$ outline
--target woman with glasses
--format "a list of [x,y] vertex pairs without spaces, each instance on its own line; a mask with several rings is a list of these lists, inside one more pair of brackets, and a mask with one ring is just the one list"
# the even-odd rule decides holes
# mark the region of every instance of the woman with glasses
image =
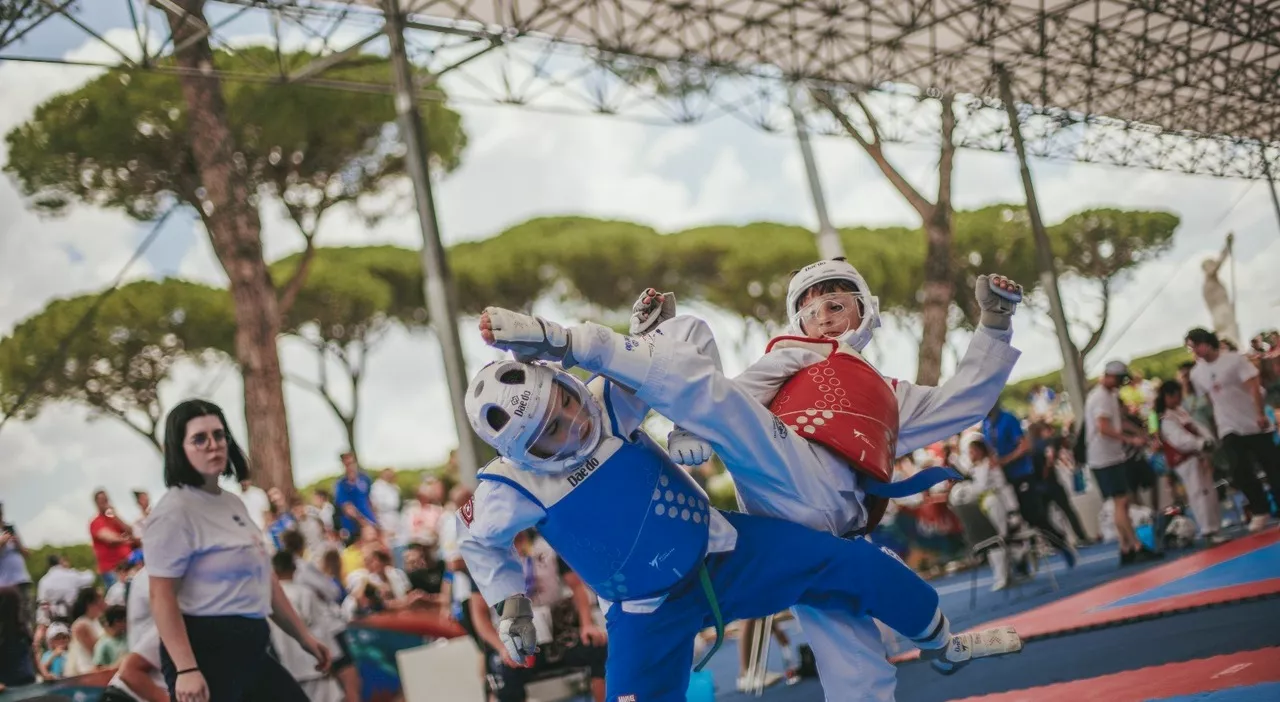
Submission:
[[167,492],[154,508],[143,539],[149,577],[151,610],[161,639],[161,667],[173,702],[235,702],[258,700],[277,702],[304,702],[307,698],[293,677],[267,653],[270,636],[267,616],[317,660],[317,670],[328,670],[330,652],[312,635],[288,601],[272,571],[261,531],[255,526],[241,498],[220,488],[219,479],[225,475],[241,482],[249,477],[246,457],[229,432],[221,408],[207,401],[189,400],[174,407],[166,418],[164,472]]

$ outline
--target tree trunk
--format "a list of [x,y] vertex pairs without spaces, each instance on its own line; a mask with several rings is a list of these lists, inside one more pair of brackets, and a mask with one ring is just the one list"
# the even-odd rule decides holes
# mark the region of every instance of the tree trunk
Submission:
[[266,490],[276,486],[291,496],[294,491],[282,380],[277,344],[280,327],[276,291],[263,257],[259,215],[251,200],[246,178],[235,166],[234,156],[236,148],[228,123],[219,78],[206,73],[212,66],[212,53],[207,36],[200,36],[206,21],[203,14],[204,0],[176,0],[175,4],[187,12],[186,17],[167,12],[175,46],[186,46],[175,56],[179,66],[188,71],[180,79],[190,127],[192,155],[205,192],[203,203],[193,203],[201,212],[214,249],[228,277],[237,325],[235,349],[243,380],[250,460],[255,484]]
[[948,331],[948,314],[955,295],[951,272],[952,217],[951,190],[955,148],[953,138],[955,123],[953,96],[946,94],[941,97],[941,142],[938,172],[938,190],[934,206],[930,209],[922,212],[927,244],[924,273],[922,316],[923,328],[918,357],[917,385],[936,385],[940,379],[942,354]]
[[922,318],[923,326],[919,350],[916,383],[920,385],[936,385],[940,379],[942,356],[948,330],[948,315],[955,292],[950,276],[951,229],[949,216],[940,213],[925,223],[927,246],[924,268],[925,278],[923,286]]

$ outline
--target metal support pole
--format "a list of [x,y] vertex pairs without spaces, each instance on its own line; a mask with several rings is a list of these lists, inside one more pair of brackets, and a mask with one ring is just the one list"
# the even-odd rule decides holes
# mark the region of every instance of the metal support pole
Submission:
[[1038,265],[1040,269],[1041,285],[1047,294],[1064,364],[1063,371],[1064,384],[1077,422],[1084,421],[1084,374],[1079,354],[1069,335],[1069,328],[1064,312],[1052,250],[1038,208],[1038,202],[1035,194],[1008,74],[1002,65],[998,67],[1000,91],[1009,121],[1026,197],[1026,204],[1036,247]]
[[466,368],[456,324],[457,308],[451,277],[440,236],[429,171],[425,128],[417,107],[412,66],[408,58],[404,41],[404,20],[398,0],[383,0],[385,15],[385,30],[388,37],[395,84],[394,98],[401,137],[406,145],[408,171],[414,186],[416,208],[423,236],[422,259],[425,298],[433,327],[441,346],[454,421],[458,436],[458,467],[460,480],[468,486],[475,487],[479,456],[464,408],[463,400],[467,384]]
[[819,223],[816,242],[820,258],[827,259],[845,256],[843,245],[838,232],[830,222],[822,186],[804,117],[797,104],[800,93],[796,85],[791,85],[790,104],[801,154],[804,162],[807,180]]
[[1280,196],[1278,196],[1269,163],[1267,159],[1265,146],[1261,154],[1261,158],[1263,170],[1267,183],[1267,188],[1271,198],[1276,215],[1278,224],[1280,224]]

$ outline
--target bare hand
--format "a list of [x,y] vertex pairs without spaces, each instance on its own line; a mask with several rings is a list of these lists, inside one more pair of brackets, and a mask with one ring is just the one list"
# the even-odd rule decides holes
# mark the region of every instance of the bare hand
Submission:
[[314,669],[323,673],[327,673],[332,661],[331,654],[326,646],[313,637],[308,637],[303,644],[304,649],[318,661]]
[[1268,429],[1270,425],[1270,423],[1266,415],[1265,414],[1258,416],[1257,421],[1259,429],[1264,431]]
[[210,696],[207,684],[201,672],[195,671],[178,676],[175,685],[175,702],[208,702]]
[[486,344],[493,344],[495,340],[492,328],[492,322],[487,310],[481,313],[479,323],[479,327],[482,337]]
[[580,635],[582,642],[586,645],[603,646],[607,644],[608,637],[606,632],[593,624],[588,624],[581,627]]
[[526,668],[533,667],[535,656],[527,656],[524,663],[518,662],[510,656],[510,654],[504,649],[500,650],[503,664],[508,667],[513,668]]

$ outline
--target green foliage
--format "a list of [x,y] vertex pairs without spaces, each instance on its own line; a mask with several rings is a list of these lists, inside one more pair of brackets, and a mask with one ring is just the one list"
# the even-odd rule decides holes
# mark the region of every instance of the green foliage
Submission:
[[[5,167],[38,210],[59,214],[73,201],[122,209],[135,218],[152,220],[173,196],[203,211],[201,182],[188,146],[186,106],[177,77],[145,70],[113,69],[75,90],[54,97],[38,106],[32,119],[7,133],[8,161]],[[238,149],[235,165],[260,195],[278,197],[302,227],[311,227],[320,213],[334,204],[379,191],[404,172],[404,149],[396,138],[394,105],[389,95],[337,91],[301,84],[284,84],[263,80],[224,81],[223,86],[228,118]],[[436,167],[448,171],[457,166],[466,141],[459,115],[437,100],[424,105],[424,122],[429,125],[429,149]],[[219,69],[251,76],[274,75],[275,53],[264,47],[245,47],[233,53],[214,52]],[[373,58],[331,70],[329,77],[369,82],[390,81],[387,62]],[[303,52],[283,56],[287,68],[299,68],[315,57]]]
[[[157,427],[163,416],[157,389],[180,359],[203,361],[232,353],[235,325],[229,297],[224,291],[175,279],[160,281],[140,281],[121,287],[106,298],[90,321],[77,335],[70,333],[100,297],[97,293],[54,301],[36,315],[20,323],[9,336],[0,341],[0,409],[12,413],[20,396],[29,386],[33,391],[18,412],[18,417],[33,418],[48,402],[71,401],[86,405],[97,413],[122,419],[158,447]],[[56,357],[65,338],[70,340],[63,360],[42,377],[36,377],[47,359]]]
[[[636,224],[575,216],[532,219],[489,239],[452,246],[449,252],[463,312],[476,314],[488,304],[520,309],[547,294],[593,306],[598,313],[628,310],[638,292],[649,286],[676,291],[682,299],[700,300],[745,317],[781,324],[789,272],[818,258],[813,234],[800,227],[771,223],[701,227],[666,235]],[[1098,210],[1079,213],[1048,230],[1062,269],[1090,280],[1108,280],[1168,250],[1179,219],[1167,213]],[[979,315],[969,291],[979,273],[1002,272],[1034,291],[1040,284],[1026,211],[1020,206],[997,205],[956,214],[953,256],[957,301],[971,326]],[[841,229],[842,242],[887,313],[909,316],[919,312],[925,250],[924,230],[900,227],[870,228]]]
[[[307,277],[284,321],[283,328],[288,333],[299,333],[304,326],[313,325],[315,333],[324,340],[341,345],[357,340],[363,340],[382,329],[393,320],[409,325],[421,325],[426,319],[421,270],[415,252],[391,246],[337,247],[316,249]],[[295,254],[272,264],[270,268],[274,279],[287,279],[292,277],[301,255]]]
[[45,545],[38,548],[30,549],[25,559],[27,567],[33,581],[38,583],[48,570],[49,566],[49,556],[58,555],[67,558],[72,568],[97,572],[97,562],[90,543],[70,545]]

